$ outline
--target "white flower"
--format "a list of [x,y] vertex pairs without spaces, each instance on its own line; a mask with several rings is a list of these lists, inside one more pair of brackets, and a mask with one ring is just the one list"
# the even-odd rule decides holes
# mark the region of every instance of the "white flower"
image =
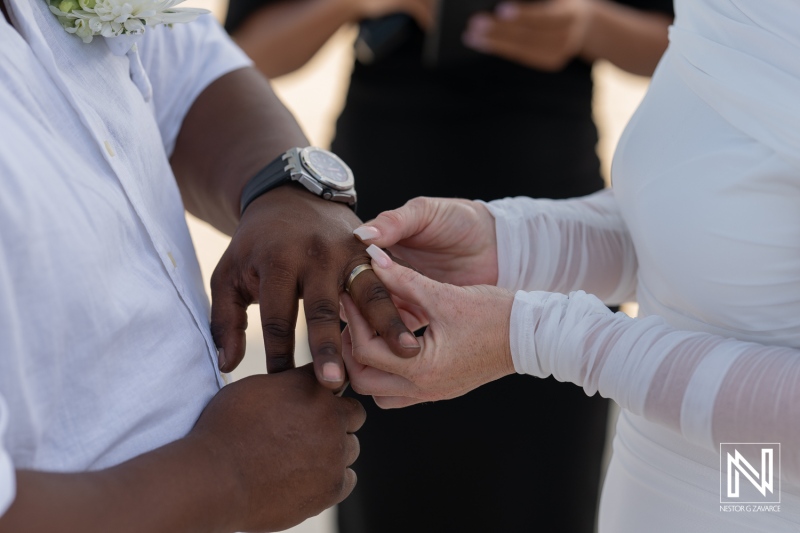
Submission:
[[93,36],[100,35],[109,38],[121,35],[138,35],[144,33],[146,27],[152,27],[161,24],[170,24],[190,22],[196,19],[199,15],[209,13],[209,10],[194,8],[175,8],[182,0],[48,0],[50,11],[55,14],[66,31],[78,35],[86,44],[92,41]]

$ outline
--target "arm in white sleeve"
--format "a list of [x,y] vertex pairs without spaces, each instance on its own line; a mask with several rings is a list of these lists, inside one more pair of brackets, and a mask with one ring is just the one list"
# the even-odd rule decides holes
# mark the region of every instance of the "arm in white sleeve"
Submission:
[[637,262],[633,244],[611,189],[607,189],[585,197],[566,200],[538,200],[524,197],[499,200],[486,204],[495,218],[498,247],[498,286],[512,290],[544,290],[565,293],[580,289],[596,295],[609,304],[616,304],[633,300],[635,295]]
[[516,293],[511,317],[510,342],[516,371],[542,377],[553,375],[557,380],[580,385],[590,396],[598,391],[634,413],[679,432],[691,442],[716,451],[719,442],[779,442],[783,444],[783,466],[790,478],[800,481],[800,350],[729,339],[707,333],[676,330],[659,317],[632,319],[621,313],[613,314],[595,297],[580,291],[569,295],[541,292]]
[[10,458],[4,447],[4,438],[7,425],[8,411],[1,395],[0,397],[0,516],[2,516],[11,504],[15,495],[15,470]]
[[168,156],[173,153],[178,133],[185,117],[197,97],[214,81],[230,72],[252,65],[251,61],[230,39],[212,15],[205,15],[190,23],[171,26],[159,26],[147,31],[138,46],[142,63],[153,89],[153,103],[159,128],[161,132],[165,150]]

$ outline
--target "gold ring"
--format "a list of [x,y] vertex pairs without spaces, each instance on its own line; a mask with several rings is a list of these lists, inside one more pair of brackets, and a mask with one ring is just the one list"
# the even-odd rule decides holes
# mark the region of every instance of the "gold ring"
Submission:
[[350,289],[353,282],[358,275],[367,270],[373,270],[373,267],[369,263],[365,263],[357,266],[352,270],[345,284],[345,290],[350,294]]

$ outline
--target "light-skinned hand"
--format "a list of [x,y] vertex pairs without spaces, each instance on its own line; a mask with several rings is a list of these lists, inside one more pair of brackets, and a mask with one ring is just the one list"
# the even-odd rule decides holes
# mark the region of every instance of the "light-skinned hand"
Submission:
[[488,285],[461,287],[437,282],[398,264],[375,245],[368,247],[375,272],[390,292],[412,308],[408,311],[415,315],[419,323],[428,325],[423,337],[418,338],[422,349],[417,356],[405,359],[396,357],[385,342],[367,322],[349,297],[343,295],[343,304],[349,325],[343,336],[343,354],[352,386],[359,394],[372,395],[379,406],[385,408],[403,407],[421,402],[454,398],[489,382],[514,372],[509,343],[509,326],[513,296],[511,292]]
[[533,2],[506,2],[499,4],[493,13],[478,13],[471,18],[463,37],[465,45],[480,52],[495,55],[529,67],[547,71],[560,71],[574,58],[580,55],[589,31],[594,0],[544,0]]
[[396,256],[404,260],[432,279],[460,286],[487,284],[496,285],[498,277],[497,246],[494,217],[482,203],[468,200],[419,197],[411,200],[400,208],[382,213],[375,219],[354,230],[355,235],[365,243],[388,249]]

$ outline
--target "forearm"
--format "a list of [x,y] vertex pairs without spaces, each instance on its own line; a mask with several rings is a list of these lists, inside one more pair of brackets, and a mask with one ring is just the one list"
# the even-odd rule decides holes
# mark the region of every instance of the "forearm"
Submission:
[[631,73],[648,76],[652,74],[668,43],[667,29],[672,22],[672,17],[662,13],[644,11],[616,3],[609,0],[591,0],[591,13],[589,25],[580,56],[590,62],[600,59],[605,59],[617,66]]
[[511,351],[516,371],[543,377],[552,375],[560,381],[572,382],[584,388],[589,396],[599,392],[632,412],[680,433],[689,441],[716,452],[719,442],[781,442],[791,453],[784,458],[785,470],[793,480],[800,479],[800,454],[795,453],[800,443],[800,351],[794,348],[753,343],[702,332],[677,330],[656,315],[634,320],[620,313],[613,314],[596,298],[580,292],[566,296],[561,293],[520,293],[516,295],[511,318]]
[[291,72],[303,66],[328,40],[343,25],[357,19],[359,15],[355,7],[355,2],[348,0],[293,0],[267,5],[252,14],[233,34],[233,38],[252,59],[260,71],[270,78],[277,77]]
[[183,531],[204,532],[236,531],[233,519],[239,504],[233,501],[237,493],[234,477],[227,475],[219,465],[222,459],[216,456],[198,440],[187,438],[142,455],[112,468],[94,472],[60,474],[30,471],[17,471],[17,494],[14,503],[0,519],[0,533],[19,533],[48,531],[117,532],[146,533]]
[[287,149],[309,143],[294,118],[273,92],[267,80],[253,68],[244,68],[230,73],[220,78],[207,87],[194,102],[182,125],[171,160],[172,166],[187,210],[227,234],[233,234],[240,217],[240,200],[243,187],[254,174]]
[[617,304],[634,299],[638,265],[633,243],[611,190],[606,190],[585,197],[566,200],[536,200],[528,198],[501,199],[487,204],[495,219],[497,238],[498,286],[513,290],[543,290],[565,293],[581,289],[596,295],[610,304]]

